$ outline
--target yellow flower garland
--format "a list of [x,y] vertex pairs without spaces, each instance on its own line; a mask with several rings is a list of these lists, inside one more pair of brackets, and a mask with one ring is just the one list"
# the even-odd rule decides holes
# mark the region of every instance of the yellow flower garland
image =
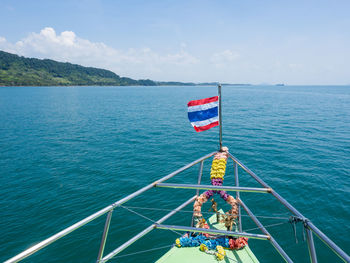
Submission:
[[212,163],[211,170],[210,176],[211,175],[210,179],[224,179],[225,172],[226,168],[226,163],[227,163],[226,159],[214,159]]

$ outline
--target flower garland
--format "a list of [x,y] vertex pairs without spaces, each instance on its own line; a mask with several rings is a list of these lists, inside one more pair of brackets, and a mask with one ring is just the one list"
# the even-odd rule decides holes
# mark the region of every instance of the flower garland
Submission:
[[[229,204],[231,205],[231,209],[228,213],[236,218],[238,213],[238,207],[236,199],[225,191],[221,190],[220,191],[216,190],[209,190],[199,195],[194,204],[194,208],[193,209],[195,217],[202,217],[201,209],[203,204],[208,201],[209,198],[215,194],[219,194],[221,198],[225,200]],[[228,147],[222,147],[222,150],[214,155],[214,158],[212,163],[210,177],[212,186],[222,186],[226,169],[226,165],[228,156]]]
[[[248,244],[248,239],[244,237],[235,238],[226,236],[214,237],[204,233],[200,233],[196,235],[189,236],[187,232],[183,237],[176,239],[175,243],[177,247],[192,247],[199,246],[201,251],[206,253],[215,255],[219,261],[224,260],[226,253],[224,248],[235,250],[241,249]],[[202,217],[201,209],[203,204],[208,201],[209,198],[215,194],[219,194],[219,196],[232,206],[228,213],[235,218],[237,218],[238,210],[238,205],[236,199],[225,191],[221,190],[208,190],[197,197],[193,209],[195,218],[197,222],[196,227],[209,229],[209,226]],[[215,154],[212,164],[210,174],[211,184],[214,186],[222,186],[225,174],[228,155],[228,147],[223,147],[221,151]]]
[[[183,237],[176,239],[175,243],[177,247],[195,247],[199,246],[201,251],[205,252],[209,254],[215,254],[218,260],[223,260],[226,254],[224,248],[234,250],[238,250],[242,248],[248,244],[248,239],[244,237],[235,238],[222,236],[215,238],[209,238],[201,234],[194,236],[189,236],[186,233]],[[217,252],[212,253],[212,250],[217,250]]]

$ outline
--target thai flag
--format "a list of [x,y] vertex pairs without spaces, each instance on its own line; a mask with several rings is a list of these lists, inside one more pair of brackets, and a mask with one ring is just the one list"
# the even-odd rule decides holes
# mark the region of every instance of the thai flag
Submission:
[[197,100],[193,100],[188,103],[188,117],[192,125],[197,132],[205,131],[211,128],[219,125],[218,110],[218,96]]

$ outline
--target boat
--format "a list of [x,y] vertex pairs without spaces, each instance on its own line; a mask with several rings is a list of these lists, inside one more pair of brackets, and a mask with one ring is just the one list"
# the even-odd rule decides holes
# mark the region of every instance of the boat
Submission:
[[[221,88],[219,84],[218,88],[220,128],[219,133],[219,149],[207,154],[196,160],[166,175],[121,199],[81,220],[7,260],[5,263],[19,262],[65,236],[106,214],[104,229],[96,262],[101,263],[108,262],[128,247],[154,229],[160,229],[181,232],[181,236],[173,242],[171,249],[158,259],[155,263],[168,263],[179,262],[183,263],[210,262],[233,262],[252,263],[259,262],[259,255],[254,255],[254,247],[250,247],[247,240],[252,239],[264,240],[272,245],[278,252],[283,260],[289,263],[294,261],[285,251],[251,210],[240,196],[240,192],[271,195],[283,205],[291,214],[291,222],[301,222],[306,234],[310,262],[314,263],[318,262],[316,249],[314,243],[314,235],[323,242],[344,262],[350,262],[350,256],[329,238],[308,219],[244,164],[226,148],[222,146],[221,94]],[[149,219],[152,223],[142,231],[112,251],[105,253],[105,248],[112,216],[114,211],[121,208],[125,203],[155,187],[159,188],[192,189],[196,191],[195,195],[156,221]],[[202,204],[215,194],[219,194],[232,208],[225,214],[223,210],[217,209],[208,215],[207,219],[201,210]],[[162,224],[167,220],[191,204],[193,204],[191,225],[187,226]],[[170,179],[196,165],[198,166],[197,184],[185,184],[165,183]],[[260,234],[252,233],[242,228],[242,213],[243,209],[261,232]],[[248,175],[256,181],[261,187],[252,187],[240,186],[240,175],[238,171],[239,166]],[[226,166],[232,161],[235,181],[235,186],[223,186]],[[211,172],[211,185],[202,184],[204,162],[213,157]],[[234,223],[229,227],[220,219],[220,215],[233,216],[230,220]],[[147,252],[138,250],[134,253]],[[227,193],[235,193],[235,197]],[[260,258],[265,262],[267,259]],[[191,245],[187,247],[188,241]]]

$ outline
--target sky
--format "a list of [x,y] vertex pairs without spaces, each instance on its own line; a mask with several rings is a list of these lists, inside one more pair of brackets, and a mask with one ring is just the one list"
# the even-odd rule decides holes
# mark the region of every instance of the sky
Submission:
[[31,0],[0,0],[0,50],[6,51],[28,57],[45,58],[111,70],[119,75],[139,79],[149,79],[161,81],[214,82],[229,83],[273,84],[282,83],[293,85],[350,85],[350,0],[302,0],[257,1],[247,0],[203,0],[199,1],[189,0],[142,0],[130,0],[126,1],[112,0]]

